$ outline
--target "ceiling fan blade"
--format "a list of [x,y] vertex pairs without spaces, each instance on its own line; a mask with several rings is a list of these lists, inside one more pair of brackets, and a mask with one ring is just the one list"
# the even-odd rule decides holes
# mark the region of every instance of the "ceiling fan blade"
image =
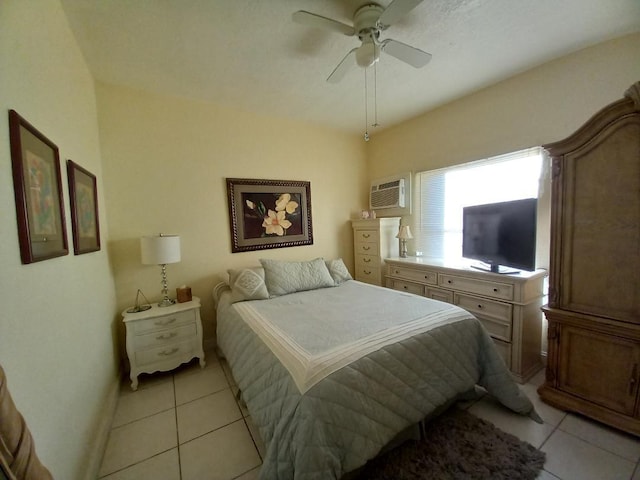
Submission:
[[424,0],[393,0],[380,16],[377,23],[387,26],[391,25],[405,15]]
[[416,68],[420,68],[426,65],[431,59],[433,55],[416,48],[395,40],[388,39],[383,41],[381,47],[382,51],[402,61],[411,65]]
[[348,36],[352,36],[356,33],[354,27],[348,25],[329,18],[305,11],[297,11],[292,14],[292,18],[294,22],[306,25],[330,30],[338,32]]
[[345,55],[345,56],[333,71],[327,79],[327,82],[332,83],[338,83],[344,76],[350,67],[356,63],[352,57],[355,57],[355,53],[359,48],[354,48]]

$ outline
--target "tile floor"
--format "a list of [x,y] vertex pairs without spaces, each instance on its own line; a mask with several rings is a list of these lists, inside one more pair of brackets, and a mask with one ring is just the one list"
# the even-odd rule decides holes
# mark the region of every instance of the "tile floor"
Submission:
[[[213,352],[207,352],[207,366],[202,370],[195,361],[167,374],[141,375],[138,391],[132,393],[128,381],[123,383],[110,435],[99,474],[100,480],[199,480],[228,479],[249,480],[258,478],[264,447],[246,409],[237,403],[234,394],[237,388],[224,361],[219,361]],[[470,405],[469,411],[528,442],[546,452],[547,459],[539,480],[606,480],[611,479],[640,480],[640,440],[578,416],[559,411],[539,401],[536,389],[543,379],[541,374],[522,387],[533,401],[545,424],[539,424],[510,412],[487,396]]]

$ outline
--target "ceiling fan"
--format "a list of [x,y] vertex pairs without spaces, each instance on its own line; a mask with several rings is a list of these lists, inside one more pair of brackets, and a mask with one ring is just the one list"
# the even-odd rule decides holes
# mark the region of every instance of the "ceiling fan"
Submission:
[[338,83],[353,64],[353,57],[355,57],[355,63],[361,67],[366,68],[377,62],[382,51],[416,68],[423,67],[431,60],[431,54],[393,39],[381,40],[379,34],[418,5],[423,0],[393,0],[386,9],[375,3],[368,3],[357,9],[354,14],[353,27],[333,19],[302,10],[293,13],[292,17],[295,22],[306,25],[322,28],[341,33],[347,36],[358,36],[362,44],[348,52],[326,80],[331,83]]

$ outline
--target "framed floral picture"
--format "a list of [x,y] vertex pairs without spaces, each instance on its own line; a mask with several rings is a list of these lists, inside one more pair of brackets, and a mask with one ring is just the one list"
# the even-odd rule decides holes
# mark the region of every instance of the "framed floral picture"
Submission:
[[299,181],[254,179],[226,178],[230,222],[232,250],[233,253],[256,250],[307,245],[313,244],[310,186],[310,182]]
[[15,201],[21,259],[24,265],[68,254],[68,247],[63,202],[62,186],[58,147],[22,117],[15,110],[9,110],[10,144]]
[[71,213],[74,253],[78,255],[100,250],[100,240],[96,177],[88,171],[71,160],[67,160],[67,169],[71,208]]

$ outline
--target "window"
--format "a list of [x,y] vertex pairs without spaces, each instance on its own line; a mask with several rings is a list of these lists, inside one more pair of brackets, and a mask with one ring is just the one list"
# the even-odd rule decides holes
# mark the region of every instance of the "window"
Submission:
[[416,210],[414,244],[415,250],[423,252],[423,256],[453,260],[460,260],[462,251],[462,209],[466,206],[520,199],[538,197],[540,180],[542,174],[543,152],[541,148],[537,147],[452,167],[418,173],[416,180],[418,203]]

